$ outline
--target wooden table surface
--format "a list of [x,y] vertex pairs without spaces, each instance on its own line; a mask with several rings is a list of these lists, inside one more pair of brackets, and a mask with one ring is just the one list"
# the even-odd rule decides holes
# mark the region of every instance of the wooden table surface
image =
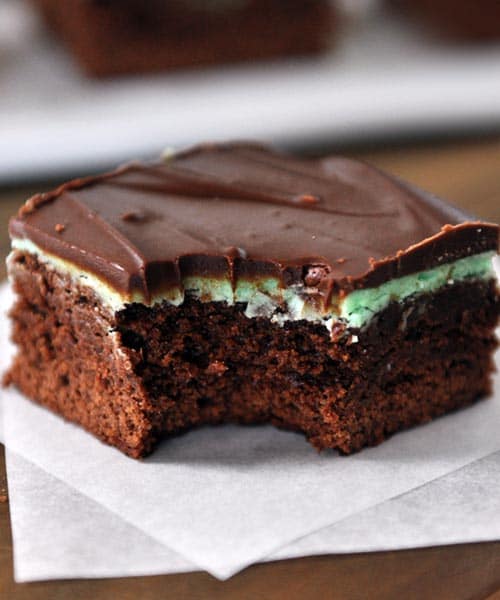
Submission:
[[[0,459],[0,599],[5,600],[133,600],[300,600],[402,599],[409,600],[468,600],[477,599],[500,600],[500,542],[462,545],[405,551],[303,558],[253,566],[225,582],[220,582],[205,573],[119,579],[83,580],[18,584],[13,583],[12,552],[5,466],[2,455]],[[483,141],[473,141],[348,153],[368,160],[491,221],[500,222],[500,138]],[[32,188],[0,189],[0,259],[8,253],[7,218],[29,194],[46,189],[46,184]],[[0,279],[6,275],[3,263],[0,267]]]

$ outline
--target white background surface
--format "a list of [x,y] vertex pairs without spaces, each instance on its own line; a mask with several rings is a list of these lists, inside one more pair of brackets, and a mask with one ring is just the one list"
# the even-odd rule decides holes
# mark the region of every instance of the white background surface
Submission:
[[282,144],[305,144],[318,141],[341,142],[375,135],[394,136],[436,131],[446,133],[477,128],[497,131],[500,127],[500,45],[458,47],[433,41],[405,24],[376,15],[355,23],[343,33],[330,53],[319,59],[297,59],[251,66],[224,67],[166,75],[95,81],[84,79],[65,52],[42,32],[36,21],[18,0],[2,0],[0,7],[0,181],[88,171],[131,158],[154,155],[167,146],[179,146],[207,139],[258,138]]

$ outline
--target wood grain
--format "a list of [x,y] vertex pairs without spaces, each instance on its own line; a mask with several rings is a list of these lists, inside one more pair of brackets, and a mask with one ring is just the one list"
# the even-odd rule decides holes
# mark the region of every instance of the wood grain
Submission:
[[[66,581],[17,584],[13,583],[12,550],[8,502],[0,502],[0,598],[7,600],[138,600],[300,600],[483,600],[500,600],[500,542],[462,545],[406,551],[337,556],[312,557],[254,566],[223,583],[204,573],[122,579]],[[500,140],[413,148],[391,148],[381,151],[350,152],[459,205],[483,218],[496,222],[500,222]],[[0,255],[2,259],[8,252],[7,220],[24,199],[35,192],[49,188],[51,183],[31,188],[0,189]],[[0,501],[5,487],[5,465],[0,452]],[[0,279],[5,276],[3,259],[0,268]]]

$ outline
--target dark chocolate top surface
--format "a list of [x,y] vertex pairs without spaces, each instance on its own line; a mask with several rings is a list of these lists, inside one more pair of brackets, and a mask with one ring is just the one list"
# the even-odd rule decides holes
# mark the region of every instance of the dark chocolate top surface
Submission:
[[70,182],[49,193],[33,196],[10,222],[11,236],[29,239],[46,251],[96,274],[121,293],[141,292],[146,298],[178,284],[183,275],[246,277],[277,276],[287,285],[303,281],[320,289],[326,298],[333,291],[376,286],[392,278],[423,270],[469,255],[498,248],[498,226],[471,220],[465,213],[362,162],[335,156],[317,160],[301,159],[279,154],[256,144],[200,145],[153,164],[131,163],[105,175]]

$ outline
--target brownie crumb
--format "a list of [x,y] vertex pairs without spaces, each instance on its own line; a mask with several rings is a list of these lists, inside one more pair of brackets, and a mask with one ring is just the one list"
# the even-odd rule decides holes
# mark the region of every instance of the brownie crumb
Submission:
[[213,374],[219,376],[223,375],[228,369],[228,367],[221,361],[212,361],[214,362],[210,363],[206,370],[207,374]]
[[307,268],[304,277],[304,282],[306,286],[311,287],[315,287],[319,285],[321,281],[327,277],[331,270],[327,266],[321,265],[315,265]]
[[161,366],[166,367],[167,367],[171,364],[174,359],[174,358],[171,353],[167,353],[160,361]]
[[331,337],[332,342],[336,343],[337,342],[338,342],[344,337],[346,328],[344,324],[340,322],[337,322],[333,324],[330,337]]
[[299,197],[299,201],[301,204],[310,205],[314,205],[320,203],[320,199],[318,196],[311,194],[304,194]]
[[225,255],[233,259],[236,258],[241,258],[245,259],[247,257],[247,253],[246,250],[240,247],[230,246],[231,247],[227,247],[224,251]]
[[20,214],[23,215],[27,215],[35,211],[36,207],[36,202],[35,197],[32,197],[27,200],[21,208],[20,210]]
[[7,486],[6,475],[5,475],[1,477],[0,478],[0,503],[6,503],[8,500]]
[[122,214],[121,217],[122,220],[128,222],[140,222],[145,220],[146,216],[143,210],[131,210]]

